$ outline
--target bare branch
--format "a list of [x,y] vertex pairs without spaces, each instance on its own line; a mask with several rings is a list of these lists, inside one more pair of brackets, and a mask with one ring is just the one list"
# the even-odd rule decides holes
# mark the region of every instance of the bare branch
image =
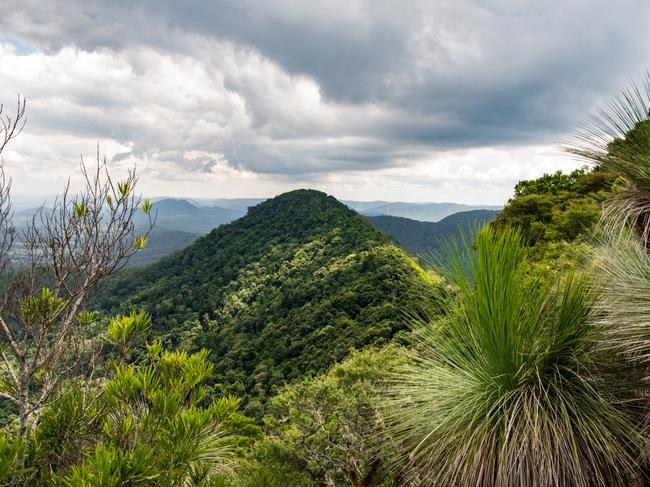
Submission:
[[19,382],[16,373],[12,364],[11,363],[3,350],[0,350],[0,354],[3,360],[4,365],[10,376],[14,385],[14,387],[18,388]]
[[[45,320],[31,334],[31,342],[34,346],[33,360],[28,369],[31,373],[45,369],[54,371],[58,367],[58,377],[65,375],[62,366],[71,362],[65,360],[68,349],[77,332],[74,328],[86,298],[99,281],[118,269],[138,248],[133,246],[135,234],[135,218],[141,201],[134,193],[137,177],[134,171],[130,171],[125,179],[116,185],[109,173],[106,159],[100,157],[98,152],[96,164],[91,172],[82,158],[80,171],[84,179],[84,187],[80,194],[71,196],[69,184],[50,212],[41,211],[38,224],[31,227],[32,243],[29,247],[39,249],[50,275],[47,279],[52,282],[56,297],[64,303],[48,320],[57,323],[56,332],[52,332]],[[54,379],[45,383],[34,406],[36,410],[45,403],[58,381]],[[152,223],[149,217],[150,225],[145,232],[145,237],[150,233]]]
[[14,405],[19,406],[20,406],[20,404],[19,400],[15,398],[11,395],[7,393],[0,391],[0,399],[4,399],[9,401],[13,403]]
[[[14,265],[12,249],[17,232],[12,224],[10,194],[11,180],[6,178],[0,161],[0,275],[6,282],[0,307],[0,345],[5,341],[8,346],[2,349],[1,368],[7,379],[12,381],[15,395],[4,392],[0,393],[0,399],[7,399],[18,406],[21,432],[26,433],[33,427],[42,410],[63,379],[79,373],[79,366],[89,360],[89,370],[93,369],[93,354],[87,350],[88,329],[79,321],[86,299],[99,282],[121,267],[131,255],[138,251],[149,234],[154,222],[149,214],[150,205],[146,205],[148,226],[140,237],[136,236],[135,221],[141,200],[134,192],[138,179],[134,168],[119,183],[113,180],[105,157],[101,157],[98,145],[95,165],[87,165],[82,157],[80,163],[83,184],[79,193],[73,193],[69,181],[51,209],[41,207],[20,234],[21,262]],[[24,128],[25,100],[19,97],[16,114],[12,117],[4,115],[4,107],[0,105],[0,153]]]
[[4,105],[0,105],[0,155],[8,143],[22,132],[26,122],[25,114],[26,104],[26,99],[18,94],[17,101],[17,107],[14,117],[5,114]]
[[0,330],[1,331],[12,350],[14,355],[19,362],[24,361],[25,355],[14,338],[12,333],[5,321],[1,316],[0,318]]

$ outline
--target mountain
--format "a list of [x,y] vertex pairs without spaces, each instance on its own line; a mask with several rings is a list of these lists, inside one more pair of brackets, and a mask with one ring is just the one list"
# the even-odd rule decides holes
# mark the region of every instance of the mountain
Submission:
[[458,236],[463,232],[470,230],[477,225],[482,225],[495,219],[499,211],[491,210],[473,210],[453,214],[437,222],[424,222],[401,217],[389,216],[367,216],[368,221],[377,228],[396,239],[412,255],[420,255],[439,251],[443,243],[453,237]]
[[[142,266],[155,262],[164,256],[186,247],[200,236],[221,225],[232,221],[244,215],[246,210],[229,209],[217,206],[199,207],[184,199],[166,198],[154,201],[153,212],[155,219],[155,224],[150,234],[146,248],[131,257],[127,263],[128,267]],[[136,233],[143,231],[148,227],[148,218],[139,212],[135,218]]]
[[367,216],[375,216],[386,215],[407,218],[414,220],[429,222],[436,222],[456,213],[477,210],[500,210],[502,206],[480,205],[468,205],[456,203],[415,203],[393,202],[376,202],[376,205],[370,205],[366,202],[358,202],[350,201],[345,203],[352,208]]
[[435,278],[425,272],[402,250],[355,212],[332,197],[314,190],[298,190],[278,196],[251,208],[243,218],[216,228],[181,251],[173,254],[146,268],[126,270],[110,281],[95,301],[95,307],[111,313],[142,308],[152,314],[153,332],[171,344],[186,349],[208,348],[215,363],[215,388],[220,392],[236,394],[245,398],[246,412],[259,416],[267,398],[285,383],[323,371],[346,356],[352,348],[384,344],[403,327],[404,310],[415,311],[423,286],[435,284]]
[[[42,206],[44,207],[32,207],[24,209],[16,210],[14,211],[12,216],[13,224],[19,229],[23,229],[32,223],[35,216],[42,210],[44,214],[48,214],[52,212],[52,207]],[[39,221],[37,218],[37,223]]]
[[[223,208],[218,206],[200,207],[193,204],[189,201],[184,199],[165,198],[154,202],[154,213],[156,216],[156,227],[171,230],[178,230],[184,232],[201,235],[207,233],[214,228],[218,226],[232,221],[244,215],[246,210]],[[136,225],[141,226],[146,225],[146,220],[144,216],[139,215]]]
[[233,210],[237,210],[245,213],[248,208],[256,205],[266,200],[268,198],[235,198],[231,199],[199,199],[191,200],[199,206],[217,206]]
[[[154,200],[154,213],[156,217],[156,223],[145,249],[134,256],[127,263],[128,267],[143,266],[154,262],[167,255],[186,247],[200,236],[223,224],[228,223],[245,215],[249,208],[268,200],[263,198],[205,199],[192,200],[175,198],[163,198]],[[444,238],[450,233],[438,227],[426,227],[430,221],[445,217],[456,208],[470,208],[469,206],[451,203],[394,203],[382,201],[361,202],[357,201],[344,201],[346,205],[364,215],[370,216],[373,224],[398,240],[413,256],[430,247],[433,241],[430,235],[439,235]],[[37,208],[15,211],[14,219],[18,227],[30,222]],[[422,220],[412,224],[389,218],[376,218],[380,215],[394,215],[399,213],[421,215],[410,220]],[[147,218],[138,213],[135,223],[138,231],[142,231],[148,224]]]
[[147,244],[144,249],[131,256],[127,263],[127,267],[138,267],[153,263],[159,260],[163,257],[188,246],[202,235],[176,230],[171,230],[156,226],[152,230],[149,235]]
[[351,208],[358,212],[363,214],[368,211],[371,211],[375,208],[383,207],[391,203],[387,201],[362,201],[342,200],[342,202]]
[[[422,221],[436,222],[455,213],[482,209],[495,210],[500,210],[503,206],[487,205],[470,205],[455,203],[420,203],[377,201],[364,201],[342,200],[342,202],[359,213],[369,216],[387,215],[404,217]],[[267,200],[264,198],[236,198],[232,199],[195,199],[190,201],[198,206],[203,207],[216,206],[227,209],[236,210],[245,213],[248,208]]]

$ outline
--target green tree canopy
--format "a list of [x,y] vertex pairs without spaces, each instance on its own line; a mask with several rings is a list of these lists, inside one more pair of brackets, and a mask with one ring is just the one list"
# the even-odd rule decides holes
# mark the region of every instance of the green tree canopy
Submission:
[[353,211],[331,197],[317,191],[299,190],[279,196],[250,209],[247,216],[233,223],[219,227],[184,250],[144,269],[127,271],[111,283],[97,299],[98,305],[111,312],[142,308],[152,314],[154,332],[172,346],[180,346],[188,350],[209,349],[215,364],[214,385],[220,393],[243,397],[247,412],[261,418],[264,402],[283,385],[328,369],[333,364],[345,358],[351,349],[387,343],[404,325],[403,309],[413,309],[423,290],[435,282],[435,278],[425,272],[405,253]]

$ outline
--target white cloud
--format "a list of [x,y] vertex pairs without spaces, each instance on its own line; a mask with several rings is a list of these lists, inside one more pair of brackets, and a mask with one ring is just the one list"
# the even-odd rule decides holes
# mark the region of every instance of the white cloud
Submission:
[[646,29],[630,29],[631,22],[645,25],[650,18],[650,9],[645,0],[622,0],[614,13],[605,1],[460,0],[456,2],[415,0],[400,6],[392,2],[355,0],[320,5],[296,1],[264,2],[225,2],[196,0],[182,5],[162,0],[133,2],[10,0],[0,20],[0,92],[0,101],[11,102],[18,92],[28,97],[28,126],[5,154],[8,169],[15,177],[17,191],[50,193],[76,172],[80,152],[92,157],[98,141],[118,172],[136,163],[141,174],[141,187],[146,193],[204,197],[267,196],[300,186],[318,187],[343,198],[453,201],[499,203],[508,198],[516,181],[560,168],[571,168],[577,165],[551,146],[584,117],[589,107],[644,71],[638,62],[650,55],[650,35]]

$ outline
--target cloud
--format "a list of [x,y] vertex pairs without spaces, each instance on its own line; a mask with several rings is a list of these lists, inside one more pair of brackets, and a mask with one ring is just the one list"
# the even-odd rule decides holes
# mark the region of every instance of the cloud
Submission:
[[8,164],[20,165],[25,175],[60,177],[73,173],[79,152],[90,152],[98,140],[120,168],[136,161],[151,191],[182,192],[182,181],[203,194],[235,188],[262,191],[307,183],[335,192],[370,191],[371,187],[400,198],[434,199],[441,190],[457,201],[469,187],[482,188],[490,203],[507,198],[516,179],[575,164],[549,149],[583,118],[594,105],[642,74],[650,51],[650,7],[645,0],[620,0],[614,9],[606,0],[480,0],[391,2],[351,0],[326,2],[233,0],[176,2],[170,0],[49,2],[41,0],[8,0],[0,19],[0,100],[12,100],[17,91],[29,97],[29,126],[6,157]]

